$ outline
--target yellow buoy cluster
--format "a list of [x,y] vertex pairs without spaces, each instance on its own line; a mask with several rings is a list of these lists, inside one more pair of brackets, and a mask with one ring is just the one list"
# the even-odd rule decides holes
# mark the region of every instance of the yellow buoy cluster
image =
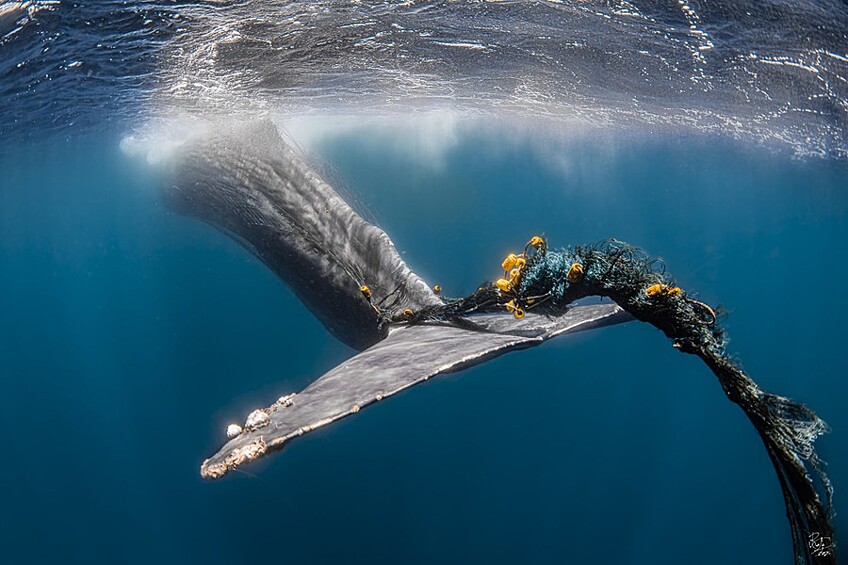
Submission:
[[517,295],[517,290],[520,283],[522,274],[527,262],[527,253],[531,247],[539,251],[543,251],[547,250],[547,245],[544,239],[539,236],[534,236],[528,242],[525,247],[524,253],[518,254],[511,253],[506,256],[501,265],[504,271],[504,277],[499,279],[494,283],[496,288],[502,293],[514,297],[504,305],[507,311],[513,314],[518,319],[525,317],[525,312],[521,305]]
[[709,316],[708,325],[712,325],[716,323],[717,319],[717,314],[709,305],[685,295],[680,287],[658,283],[649,286],[644,290],[644,294],[651,299],[656,299],[670,297],[682,297],[685,301],[702,309]]
[[380,316],[381,313],[379,308],[372,302],[372,291],[368,285],[362,284],[359,289],[361,293],[366,300],[377,315]]
[[678,296],[682,295],[682,289],[676,286],[671,286],[657,283],[659,284],[654,284],[646,288],[644,292],[646,296],[651,297]]
[[584,269],[582,264],[574,262],[571,266],[568,271],[566,275],[566,279],[571,283],[578,283],[583,279],[584,275]]
[[514,315],[516,319],[522,319],[525,315],[525,311],[518,305],[514,299],[509,301],[509,302],[505,304],[506,310]]
[[542,251],[543,253],[547,251],[547,243],[542,237],[538,236],[533,236],[528,242],[525,248],[525,255],[527,251],[527,248],[531,246],[538,251]]
[[501,291],[506,293],[513,292],[517,287],[520,282],[521,275],[526,263],[526,259],[524,254],[518,255],[511,253],[503,260],[502,265],[506,278],[500,278],[495,282],[495,286]]

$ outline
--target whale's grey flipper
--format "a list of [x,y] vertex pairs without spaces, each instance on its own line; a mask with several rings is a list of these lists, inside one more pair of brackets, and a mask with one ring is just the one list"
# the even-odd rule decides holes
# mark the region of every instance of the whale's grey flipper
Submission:
[[[407,308],[416,310],[442,302],[427,285],[409,269],[385,233],[362,218],[285,143],[271,121],[261,121],[235,126],[222,126],[186,142],[174,160],[173,182],[165,193],[166,200],[179,212],[201,219],[234,236],[284,280],[302,301],[338,339],[360,351],[386,337],[388,329],[381,321],[372,303],[389,312],[400,312]],[[370,302],[360,289],[363,284],[371,290]]]
[[229,471],[272,451],[281,449],[288,440],[356,412],[366,406],[439,374],[454,372],[498,356],[509,351],[535,346],[553,337],[626,321],[632,318],[615,304],[597,304],[575,307],[557,317],[529,314],[522,321],[500,314],[472,316],[472,320],[482,331],[471,331],[453,326],[423,324],[399,327],[391,331],[387,338],[328,372],[298,394],[285,396],[259,413],[253,413],[249,419],[257,425],[245,427],[242,433],[225,444],[220,451],[204,462],[200,474],[207,479],[219,478]]

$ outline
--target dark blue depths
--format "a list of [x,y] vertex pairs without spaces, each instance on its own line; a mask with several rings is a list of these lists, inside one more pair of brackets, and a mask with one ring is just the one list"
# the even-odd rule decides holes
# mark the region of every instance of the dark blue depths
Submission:
[[[754,430],[699,361],[675,352],[659,331],[636,324],[608,328],[516,353],[455,375],[441,377],[304,438],[277,455],[217,484],[199,480],[199,463],[222,443],[225,426],[284,393],[294,392],[353,353],[328,334],[269,271],[234,242],[200,223],[170,214],[157,199],[156,174],[121,155],[111,135],[4,150],[0,196],[0,425],[5,439],[0,470],[0,547],[8,563],[276,562],[299,563],[791,563],[791,543],[778,483]],[[482,133],[465,133],[436,160],[400,151],[389,135],[364,143],[360,131],[325,142],[316,151],[358,206],[388,231],[416,272],[456,296],[497,275],[501,257],[540,232],[555,246],[618,237],[664,257],[680,285],[728,309],[729,347],[765,389],[807,402],[835,429],[818,443],[836,488],[836,509],[843,508],[848,466],[844,345],[848,172],[843,162],[804,161],[713,140],[630,136],[616,140],[591,136],[553,144],[557,158],[521,143],[505,145]],[[837,532],[844,531],[844,513],[836,517]]]

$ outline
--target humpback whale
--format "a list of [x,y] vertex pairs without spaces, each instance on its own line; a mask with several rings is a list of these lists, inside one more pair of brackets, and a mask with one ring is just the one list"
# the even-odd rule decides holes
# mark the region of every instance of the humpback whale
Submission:
[[[741,407],[761,436],[781,484],[791,529],[796,563],[834,563],[831,499],[832,489],[812,444],[828,427],[806,406],[762,390],[724,351],[724,337],[714,310],[675,285],[661,264],[634,247],[615,240],[554,251],[543,238],[534,235],[519,254],[511,254],[502,262],[503,277],[465,297],[448,300],[409,269],[385,232],[358,215],[339,194],[300,158],[270,120],[222,127],[186,141],[171,162],[172,179],[162,196],[175,211],[199,219],[232,236],[276,273],[334,336],[359,352],[298,393],[285,395],[250,414],[243,425],[230,425],[224,446],[201,464],[201,477],[215,480],[241,466],[282,448],[292,439],[347,416],[436,375],[459,371],[511,351],[532,347],[559,336],[634,320],[650,323],[660,329],[678,350],[698,356],[716,375],[729,399]],[[613,302],[579,303],[587,296],[607,297]],[[808,541],[828,539],[826,548]]]

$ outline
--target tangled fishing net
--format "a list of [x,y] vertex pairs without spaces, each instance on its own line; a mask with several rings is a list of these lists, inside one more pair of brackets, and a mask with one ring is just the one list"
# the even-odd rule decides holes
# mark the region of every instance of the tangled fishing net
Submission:
[[[631,245],[615,240],[607,240],[597,244],[550,251],[542,237],[533,237],[520,255],[511,254],[503,261],[504,277],[491,284],[484,284],[470,296],[416,312],[406,311],[403,315],[409,323],[428,320],[440,320],[467,326],[472,324],[464,317],[474,312],[506,310],[521,319],[527,310],[551,314],[562,313],[576,300],[590,296],[608,297],[637,319],[651,324],[663,331],[677,350],[700,357],[718,378],[728,398],[742,408],[762,438],[781,485],[791,528],[796,563],[836,563],[833,547],[832,506],[832,486],[814,449],[814,441],[829,428],[811,409],[790,399],[768,393],[759,387],[726,352],[724,333],[712,308],[690,296],[667,275],[664,264]],[[813,540],[828,540],[828,546],[817,545]]]

